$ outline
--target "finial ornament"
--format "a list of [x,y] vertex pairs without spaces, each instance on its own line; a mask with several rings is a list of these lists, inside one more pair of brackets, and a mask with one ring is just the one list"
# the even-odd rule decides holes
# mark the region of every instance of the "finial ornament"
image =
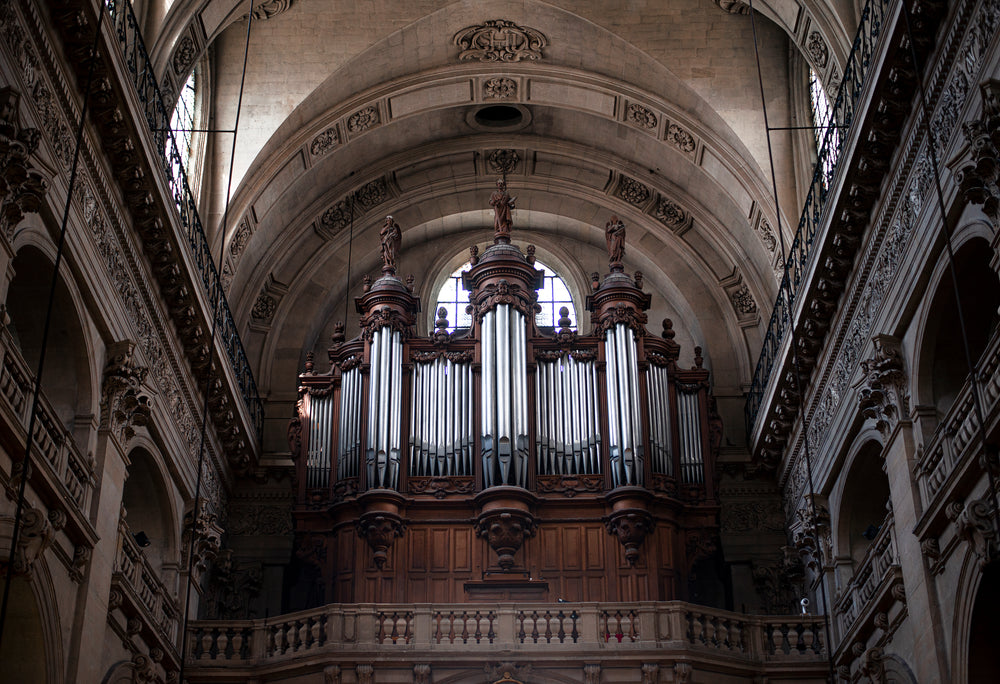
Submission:
[[623,272],[623,261],[625,246],[625,224],[616,216],[612,216],[606,225],[606,238],[609,257],[609,267],[612,272]]
[[396,261],[401,243],[401,231],[399,225],[394,221],[392,215],[386,216],[386,218],[383,226],[380,231],[381,247],[383,264],[382,273],[388,275],[395,275],[396,271]]
[[502,177],[496,181],[497,189],[491,196],[490,205],[495,211],[494,232],[494,244],[510,244],[510,232],[512,225],[512,211],[515,207],[515,198],[510,196],[506,188],[506,181]]

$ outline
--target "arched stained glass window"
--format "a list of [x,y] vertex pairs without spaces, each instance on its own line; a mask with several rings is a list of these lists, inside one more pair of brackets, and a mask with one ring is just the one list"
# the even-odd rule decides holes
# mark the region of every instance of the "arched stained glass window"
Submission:
[[[572,322],[571,328],[577,330],[577,319],[575,306],[566,283],[552,268],[537,260],[534,267],[545,272],[543,286],[538,292],[538,302],[541,310],[536,317],[536,325],[542,328],[550,328],[557,327],[559,318],[559,309],[565,306],[569,311],[569,317]],[[440,308],[447,309],[448,330],[452,332],[458,329],[469,328],[472,324],[471,316],[465,310],[469,302],[468,293],[463,287],[461,280],[462,273],[471,267],[468,262],[451,274],[442,285],[437,294],[435,306],[433,310],[432,325]]]
[[[181,90],[171,120],[171,127],[180,159],[172,160],[175,166],[179,165],[186,175],[190,176],[193,153],[193,138],[196,125],[196,105],[197,68],[191,74]],[[168,140],[166,153],[169,160],[172,156],[172,151]],[[174,176],[178,175],[175,167]]]
[[830,102],[819,76],[814,70],[810,68],[809,82],[810,100],[814,129],[815,143],[824,187],[829,187],[835,169],[840,147],[840,135]]

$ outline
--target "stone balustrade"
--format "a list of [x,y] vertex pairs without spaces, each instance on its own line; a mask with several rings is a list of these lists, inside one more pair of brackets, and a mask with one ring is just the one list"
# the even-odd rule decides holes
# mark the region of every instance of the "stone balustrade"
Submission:
[[[44,482],[54,490],[59,500],[74,503],[79,516],[85,520],[89,517],[89,509],[95,481],[92,462],[80,452],[73,438],[43,394],[39,399],[38,411],[34,425],[32,467],[41,470]],[[34,375],[23,358],[8,329],[0,326],[0,398],[9,419],[26,434],[30,417],[34,380]]]
[[[974,405],[973,384],[966,382],[951,408],[925,447],[915,469],[922,502],[925,510],[936,508],[941,502],[941,496],[948,483],[955,480],[979,455],[981,446],[979,435],[980,428]],[[995,335],[990,344],[980,359],[978,388],[987,424],[991,424],[1000,407],[1000,335]]]
[[112,591],[112,604],[118,603],[129,617],[138,618],[159,642],[171,650],[177,642],[179,607],[140,548],[125,521],[121,520],[119,524],[118,545]]
[[881,525],[878,534],[870,545],[864,557],[850,580],[836,599],[834,607],[838,630],[841,640],[852,630],[862,615],[869,615],[879,609],[890,596],[892,585],[900,578],[899,559],[894,535],[893,516],[890,512]]
[[246,621],[193,621],[188,631],[187,653],[192,672],[242,661],[246,665],[280,664],[297,659],[308,660],[322,654],[347,659],[394,652],[432,658],[467,652],[471,644],[484,657],[520,652],[526,656],[543,655],[550,644],[559,643],[561,657],[599,658],[629,652],[639,655],[650,650],[698,659],[700,654],[709,659],[718,656],[755,666],[772,661],[820,665],[826,662],[826,649],[821,616],[753,616],[706,608],[676,601],[655,603],[460,604],[444,605],[331,604],[322,608],[262,620]]

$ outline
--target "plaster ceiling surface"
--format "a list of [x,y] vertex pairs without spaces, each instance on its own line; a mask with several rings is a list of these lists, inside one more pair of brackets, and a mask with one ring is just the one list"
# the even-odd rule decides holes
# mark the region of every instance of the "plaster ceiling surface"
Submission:
[[[750,16],[726,12],[710,0],[633,1],[381,1],[269,0],[282,11],[252,25],[227,227],[210,237],[224,241],[231,306],[242,326],[263,394],[286,401],[294,395],[294,379],[308,350],[323,351],[335,319],[351,319],[362,276],[378,268],[377,231],[385,215],[392,214],[404,229],[401,271],[413,275],[427,315],[440,274],[462,262],[470,244],[486,244],[493,219],[486,203],[505,154],[510,191],[517,196],[514,243],[534,244],[582,298],[592,271],[607,272],[603,226],[613,213],[628,224],[627,270],[642,270],[653,297],[650,330],[658,334],[660,317],[673,318],[685,362],[702,345],[718,389],[736,396],[749,380],[775,290],[777,208],[774,201]],[[223,129],[233,124],[247,27],[245,4],[180,0],[169,13],[155,55],[171,78],[184,77],[171,51],[187,37],[210,59],[212,126]],[[771,126],[794,125],[793,64],[809,31],[823,30],[833,73],[853,18],[853,7],[788,1],[764,3],[756,20],[757,41]],[[507,62],[462,59],[456,38],[464,29],[501,19],[544,36],[539,56]],[[221,225],[231,145],[221,136],[207,148],[202,202],[209,227]],[[798,213],[791,135],[771,135],[782,226]],[[509,128],[476,125],[475,115],[483,106],[516,106],[524,122]],[[740,291],[749,292],[756,314],[737,304]],[[265,297],[272,304],[262,316],[259,304]]]

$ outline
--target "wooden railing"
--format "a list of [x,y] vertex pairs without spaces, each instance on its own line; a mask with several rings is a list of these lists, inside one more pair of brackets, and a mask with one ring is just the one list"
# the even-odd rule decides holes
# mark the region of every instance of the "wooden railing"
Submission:
[[172,645],[177,644],[179,607],[138,545],[125,521],[121,520],[119,524],[118,547],[115,562],[114,581],[124,593],[123,600],[128,600],[132,608],[151,630],[155,632],[164,643]]
[[866,608],[877,602],[889,591],[894,573],[899,567],[899,558],[894,535],[893,516],[890,512],[883,522],[878,534],[872,542],[853,576],[835,602],[834,608],[839,634],[842,639],[855,624]]
[[[89,518],[89,509],[95,482],[92,462],[81,453],[69,431],[65,428],[47,399],[42,395],[39,399],[39,406],[33,430],[33,452],[32,465],[45,471],[46,479],[58,490],[62,500],[75,504],[77,511],[83,519]],[[26,433],[28,428],[34,381],[34,377],[7,328],[0,326],[0,398],[8,412],[8,416]]]
[[595,654],[623,650],[669,649],[676,652],[721,653],[752,664],[775,660],[808,663],[825,663],[826,649],[821,616],[752,616],[705,608],[680,602],[607,604],[585,603],[475,605],[471,604],[434,605],[338,604],[264,620],[246,621],[196,621],[189,626],[187,651],[190,665],[209,668],[241,660],[247,665],[274,663],[326,653],[347,658],[363,653],[418,650],[429,656],[464,650],[472,643],[484,655],[511,651],[540,652],[558,643],[562,654]]

